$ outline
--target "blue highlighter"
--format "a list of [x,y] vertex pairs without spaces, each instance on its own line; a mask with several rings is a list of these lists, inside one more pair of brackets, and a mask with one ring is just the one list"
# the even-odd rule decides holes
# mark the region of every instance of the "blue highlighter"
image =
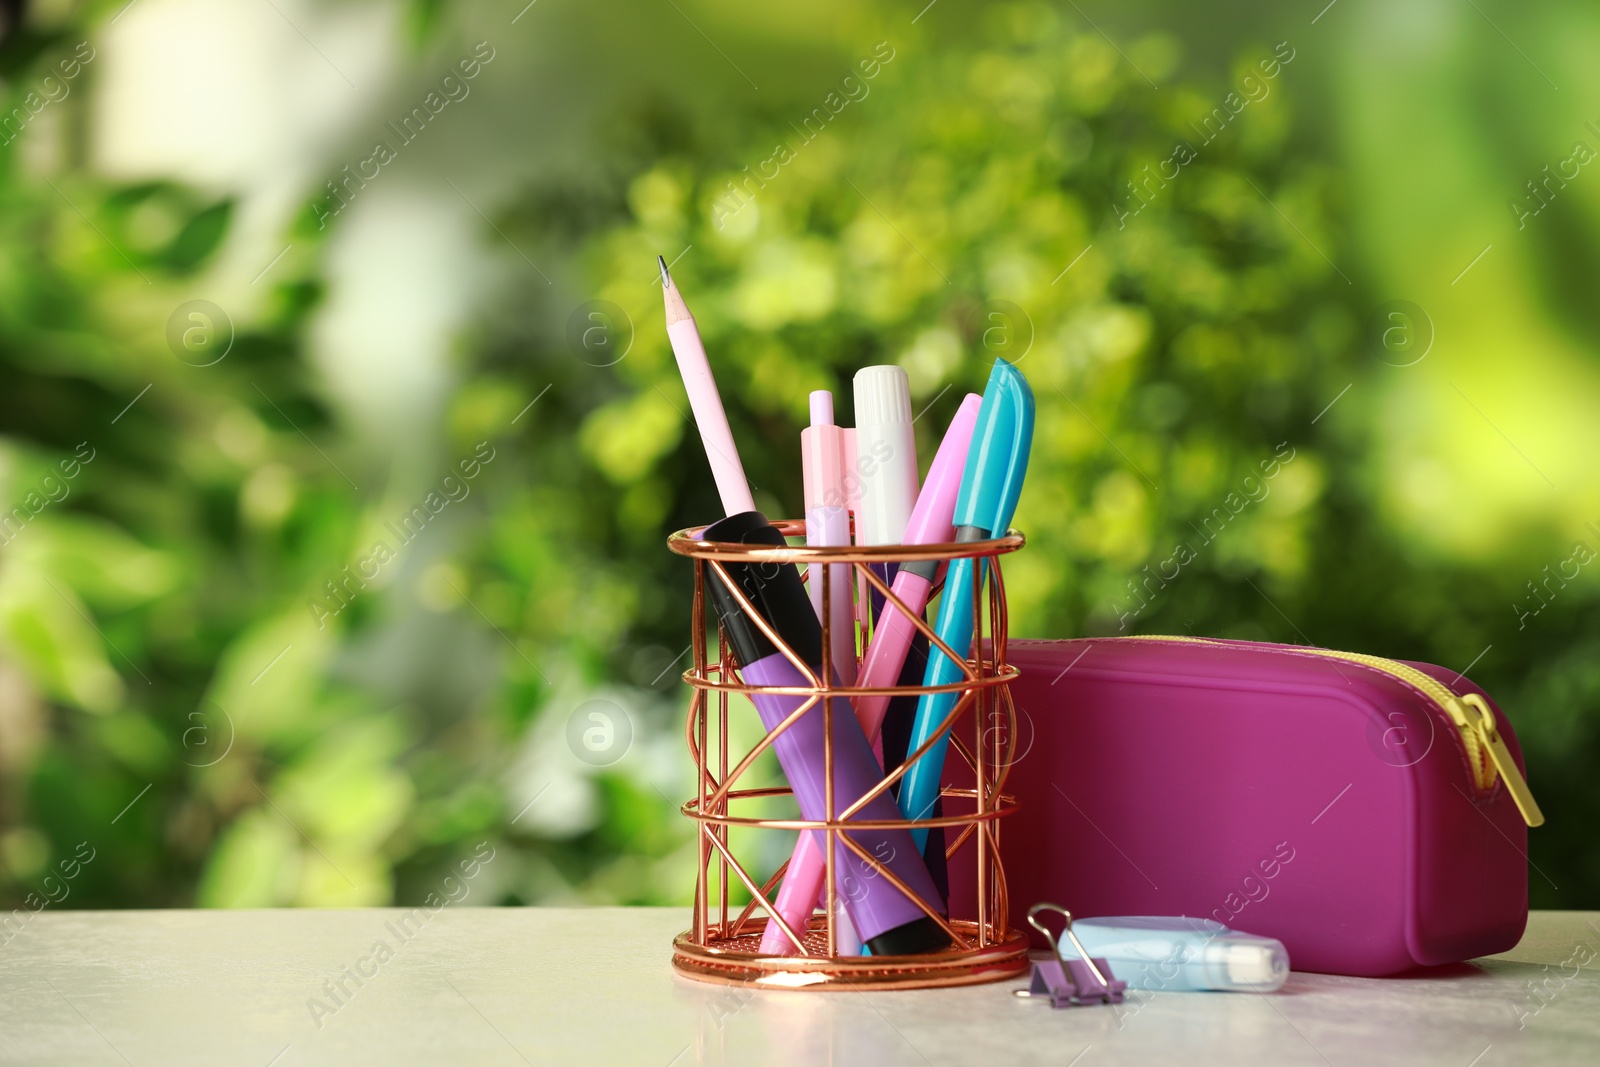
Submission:
[[[997,359],[984,392],[955,507],[955,541],[962,544],[1004,535],[1013,517],[1027,468],[1034,426],[1034,397],[1023,375],[1010,363]],[[973,641],[973,568],[977,565],[979,587],[986,576],[986,561],[967,558],[950,561],[934,631],[954,651],[964,655]],[[898,800],[903,817],[929,818],[939,798],[947,737],[941,737],[925,755],[911,764],[903,780]],[[914,752],[933,737],[960,697],[958,692],[923,694],[918,702],[907,753]],[[922,685],[931,686],[957,683],[963,677],[961,665],[932,646]],[[913,841],[919,852],[925,850],[928,829],[912,829]]]

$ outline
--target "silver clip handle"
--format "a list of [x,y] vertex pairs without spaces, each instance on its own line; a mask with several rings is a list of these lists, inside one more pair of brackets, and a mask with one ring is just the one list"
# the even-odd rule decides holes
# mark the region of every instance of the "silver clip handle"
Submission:
[[1037,920],[1036,916],[1042,911],[1053,911],[1059,913],[1064,919],[1063,933],[1070,941],[1081,958],[1102,986],[1109,987],[1109,982],[1100,971],[1072,930],[1072,916],[1069,910],[1057,904],[1046,902],[1040,902],[1030,907],[1027,914],[1027,920],[1030,925],[1044,935],[1054,954],[1059,958],[1060,952],[1058,942],[1047,927]]

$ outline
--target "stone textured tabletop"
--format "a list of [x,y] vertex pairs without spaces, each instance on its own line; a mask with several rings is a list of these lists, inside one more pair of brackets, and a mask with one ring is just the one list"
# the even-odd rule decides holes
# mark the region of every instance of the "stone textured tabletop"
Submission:
[[668,962],[671,938],[688,924],[687,909],[449,909],[404,921],[402,910],[294,911],[43,912],[0,948],[0,1064],[294,1067],[304,1064],[623,1064],[652,1067],[698,1063],[872,1065],[1140,1064],[1431,1065],[1454,1067],[1600,1062],[1600,912],[1536,912],[1516,950],[1421,976],[1376,980],[1295,973],[1279,995],[1132,994],[1124,1007],[1056,1010],[1009,995],[1018,982],[940,991],[860,993],[750,992],[675,977]]

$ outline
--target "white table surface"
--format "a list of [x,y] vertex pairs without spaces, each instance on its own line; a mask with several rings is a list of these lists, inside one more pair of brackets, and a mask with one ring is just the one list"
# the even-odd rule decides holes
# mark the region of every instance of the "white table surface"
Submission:
[[[445,909],[402,941],[391,927],[401,910],[60,912],[39,914],[0,950],[0,1062],[33,1065],[227,1065],[294,1067],[304,1064],[619,1064],[678,1067],[693,1063],[923,1065],[1238,1063],[1330,1065],[1408,1064],[1454,1067],[1600,1062],[1600,912],[1535,912],[1522,944],[1510,952],[1421,977],[1374,980],[1296,973],[1277,995],[1133,994],[1122,1012],[1106,1007],[1058,1010],[1010,996],[1016,981],[955,990],[832,994],[740,990],[677,978],[669,964],[671,938],[689,923],[686,909]],[[393,957],[361,965],[372,976],[335,1003],[323,986],[366,957],[383,940]],[[327,1006],[314,1018],[312,997]]]

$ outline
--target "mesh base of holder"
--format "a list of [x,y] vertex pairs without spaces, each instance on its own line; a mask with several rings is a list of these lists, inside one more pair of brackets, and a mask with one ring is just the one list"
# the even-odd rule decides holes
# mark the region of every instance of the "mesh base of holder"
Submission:
[[[1028,938],[1017,931],[1007,931],[1003,940],[980,947],[970,950],[953,949],[917,956],[827,957],[825,918],[814,916],[802,941],[810,955],[784,957],[761,955],[759,946],[766,919],[749,919],[739,937],[723,937],[714,926],[708,933],[706,946],[695,945],[690,931],[680,934],[674,941],[673,968],[680,974],[697,981],[758,988],[827,991],[939,988],[1001,981],[1028,974]],[[963,937],[976,942],[979,931],[976,923],[957,920],[950,923]]]

